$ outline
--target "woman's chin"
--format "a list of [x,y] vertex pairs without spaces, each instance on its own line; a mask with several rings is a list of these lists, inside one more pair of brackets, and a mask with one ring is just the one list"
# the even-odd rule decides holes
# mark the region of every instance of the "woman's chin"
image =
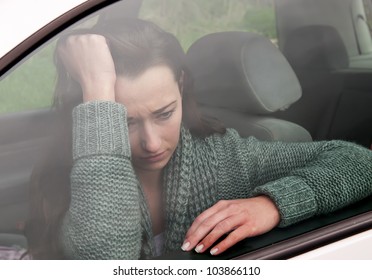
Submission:
[[164,169],[168,162],[170,158],[168,157],[166,157],[162,159],[157,161],[142,160],[133,162],[133,164],[136,170],[138,170],[150,172],[162,171]]

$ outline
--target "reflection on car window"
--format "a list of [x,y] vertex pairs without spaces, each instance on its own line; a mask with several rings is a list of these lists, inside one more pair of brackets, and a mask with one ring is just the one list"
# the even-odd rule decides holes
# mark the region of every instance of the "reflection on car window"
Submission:
[[54,44],[49,44],[49,45],[40,50],[14,70],[14,71],[0,82],[0,114],[4,113],[17,112],[45,108],[50,106],[52,102],[52,96],[54,85],[56,72],[53,63]]
[[164,29],[176,35],[185,49],[189,47],[193,41],[205,34],[222,31],[249,31],[258,33],[276,41],[276,30],[275,21],[274,0],[257,1],[255,0],[236,0],[232,1],[226,0],[206,0],[202,1],[196,0],[181,0],[177,1],[171,0],[151,0],[144,1],[141,10],[140,17],[154,22]]
[[372,1],[370,0],[363,0],[363,3],[365,11],[366,19],[369,29],[372,35]]
[[[13,69],[10,74],[3,79],[0,84],[0,114],[6,113],[19,112],[31,110],[47,108],[51,106],[53,101],[53,95],[56,78],[56,72],[53,55],[56,43],[55,41],[46,44],[34,52]],[[90,16],[72,28],[88,28],[94,25],[97,21],[98,17]]]

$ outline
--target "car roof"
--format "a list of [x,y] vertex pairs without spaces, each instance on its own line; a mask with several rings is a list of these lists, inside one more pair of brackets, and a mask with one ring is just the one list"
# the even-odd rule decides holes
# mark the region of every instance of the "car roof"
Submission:
[[87,0],[66,0],[62,1],[58,0],[38,0],[34,1],[24,0],[2,0],[0,4],[0,58],[10,51],[28,37],[50,22],[86,1]]

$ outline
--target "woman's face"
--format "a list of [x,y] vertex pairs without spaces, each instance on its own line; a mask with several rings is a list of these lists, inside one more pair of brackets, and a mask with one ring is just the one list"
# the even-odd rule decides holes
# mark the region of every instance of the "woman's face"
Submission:
[[129,135],[132,155],[132,162],[137,172],[148,171],[159,171],[163,169],[170,159],[178,144],[182,117],[182,100],[178,85],[172,72],[169,67],[163,66],[155,66],[148,69],[142,74],[134,78],[130,78],[122,76],[117,76],[116,89],[116,101],[124,105],[127,110]]

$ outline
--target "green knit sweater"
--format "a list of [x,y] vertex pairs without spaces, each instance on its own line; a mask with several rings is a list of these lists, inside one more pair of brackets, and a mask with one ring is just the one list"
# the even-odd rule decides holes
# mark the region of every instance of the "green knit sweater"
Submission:
[[[165,252],[180,248],[187,230],[197,215],[220,200],[244,198],[265,194],[273,200],[279,209],[281,217],[280,226],[286,226],[318,214],[327,213],[363,198],[372,193],[372,154],[369,150],[347,142],[338,141],[303,143],[262,142],[252,138],[241,138],[236,131],[230,129],[223,135],[215,135],[202,139],[192,136],[188,130],[182,128],[179,145],[166,167],[164,181],[166,209]],[[136,259],[154,256],[153,236],[150,217],[143,193],[132,166],[125,107],[117,103],[96,101],[82,104],[74,109],[73,142],[73,153],[74,163],[71,175],[71,203],[62,227],[61,240],[67,256],[76,259]]]

